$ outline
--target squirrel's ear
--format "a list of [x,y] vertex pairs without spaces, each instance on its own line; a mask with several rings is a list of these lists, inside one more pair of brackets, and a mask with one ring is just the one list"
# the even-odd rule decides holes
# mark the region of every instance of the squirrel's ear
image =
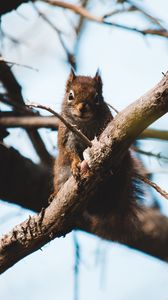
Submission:
[[99,88],[102,89],[102,81],[100,73],[100,71],[98,68],[97,70],[94,78]]
[[76,77],[74,70],[71,68],[71,70],[66,84],[66,88],[68,91],[71,87],[71,84]]
[[73,69],[72,67],[67,81],[66,87],[67,91],[71,86],[71,84],[76,77],[76,75]]
[[76,78],[76,75],[72,67],[69,75],[68,80],[69,81],[73,82],[72,81]]

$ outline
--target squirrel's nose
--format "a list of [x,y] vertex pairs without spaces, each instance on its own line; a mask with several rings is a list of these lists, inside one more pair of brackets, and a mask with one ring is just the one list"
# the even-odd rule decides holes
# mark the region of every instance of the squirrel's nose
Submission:
[[80,108],[80,112],[83,113],[87,111],[87,109],[85,105],[84,105]]
[[82,113],[86,112],[88,109],[88,104],[82,103],[78,106],[78,110]]

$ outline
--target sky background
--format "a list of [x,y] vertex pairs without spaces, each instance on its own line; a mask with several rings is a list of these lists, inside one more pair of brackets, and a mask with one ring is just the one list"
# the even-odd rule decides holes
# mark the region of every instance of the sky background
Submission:
[[[162,72],[166,72],[168,68],[168,40],[155,37],[143,37],[134,33],[120,30],[87,22],[78,48],[77,63],[79,74],[94,75],[99,66],[104,84],[104,96],[106,100],[120,110],[133,101],[140,97],[160,80],[162,76]],[[168,300],[168,265],[164,262],[118,244],[105,241],[85,233],[77,233],[81,251],[81,258],[79,278],[79,300],[89,299],[140,300]],[[6,38],[3,43],[3,56],[8,60],[31,66],[38,69],[38,72],[24,68],[15,66],[13,70],[23,88],[24,99],[49,105],[59,112],[63,96],[65,84],[69,71],[69,67],[66,63],[66,57],[55,33],[49,26],[40,20],[31,5],[25,4],[18,9],[18,13],[12,12],[2,18],[2,27],[4,31],[22,41],[19,46],[15,47]],[[3,274],[0,280],[0,294],[2,299],[9,300],[23,300],[23,294],[25,300],[45,299],[72,300],[74,292],[74,245],[73,232],[64,238],[56,239],[38,251],[25,258]],[[4,233],[33,213],[17,206],[0,202],[0,232]],[[10,137],[4,139],[6,143],[20,150],[23,155],[29,157],[37,163],[38,159],[24,131],[17,129],[11,131]],[[67,43],[73,48],[74,34],[65,17],[65,13],[61,10],[38,4],[39,8],[47,13],[59,28],[65,30]],[[163,20],[168,28],[168,2],[164,0],[143,1],[147,10]],[[145,159],[145,163],[150,170],[154,170],[156,174],[153,178],[163,189],[167,190],[167,174],[162,171],[168,168],[152,159]],[[129,15],[116,17],[115,20],[122,23],[143,28],[148,25],[147,21],[136,13],[133,17]],[[141,145],[143,149],[157,153],[161,152],[168,156],[167,142],[142,141]],[[48,130],[40,130],[49,150],[56,154],[56,133]],[[90,7],[94,14],[103,14],[110,8],[110,0],[105,8],[104,2],[95,1],[94,6]],[[155,128],[167,129],[168,119],[167,114],[151,126]],[[165,199],[159,198],[163,213],[168,214],[168,206]],[[73,22],[72,15],[66,12]]]

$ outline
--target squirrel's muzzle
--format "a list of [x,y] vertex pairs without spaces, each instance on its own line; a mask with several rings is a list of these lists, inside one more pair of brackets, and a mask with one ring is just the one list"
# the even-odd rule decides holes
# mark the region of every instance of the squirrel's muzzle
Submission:
[[82,118],[90,117],[92,116],[92,112],[90,107],[88,103],[87,103],[81,102],[83,103],[80,103],[75,107],[74,112],[75,115],[81,118],[84,117]]

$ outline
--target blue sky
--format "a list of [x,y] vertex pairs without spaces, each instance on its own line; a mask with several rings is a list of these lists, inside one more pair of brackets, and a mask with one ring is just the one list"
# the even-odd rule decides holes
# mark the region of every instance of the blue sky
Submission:
[[[113,105],[120,110],[141,96],[161,79],[162,75],[168,68],[168,41],[157,37],[144,37],[132,33],[87,22],[85,33],[82,37],[77,58],[79,73],[93,75],[98,67],[101,71],[104,84],[104,97]],[[156,300],[168,300],[168,267],[165,263],[136,251],[131,250],[126,247],[113,243],[106,242],[85,233],[77,233],[81,244],[80,289],[80,300],[88,299],[141,300],[151,299]],[[14,12],[4,17],[2,25],[6,32],[21,39],[25,42],[16,48],[12,47],[9,42],[5,42],[4,56],[9,60],[32,66],[38,68],[38,72],[15,66],[13,69],[23,87],[23,92],[25,99],[50,105],[58,111],[60,110],[60,104],[63,97],[65,82],[69,72],[69,68],[65,62],[65,56],[54,32],[49,27],[38,20],[32,7],[28,5],[22,5],[18,12],[24,16],[25,20]],[[30,300],[39,299],[73,299],[73,274],[74,258],[73,235],[69,234],[64,238],[57,239],[44,247],[42,251],[38,251],[21,261],[2,275],[0,282],[1,297],[6,300],[21,299]],[[8,205],[1,202],[0,218],[4,221],[0,223],[0,231],[5,232],[32,213],[15,206]],[[5,140],[7,144],[16,147],[26,156],[31,157],[34,161],[38,160],[28,139],[23,130],[11,130],[11,136]],[[166,0],[158,1],[144,1],[146,9],[152,10],[155,15],[167,19],[168,4]],[[73,33],[66,25],[63,15],[56,20],[53,10],[41,4],[40,8],[51,13],[50,18],[57,22],[60,28],[65,28],[68,40],[72,45]],[[141,143],[145,150],[154,150],[168,155],[166,142],[157,143],[153,141],[145,142]],[[145,26],[145,20],[137,16],[131,18],[128,14],[125,18],[117,17],[117,22]],[[47,130],[41,130],[47,146],[51,151],[56,142],[56,134]],[[157,172],[154,178],[163,188],[167,190],[167,174],[161,174]],[[155,160],[145,160],[148,168],[158,171],[164,169]],[[158,128],[167,129],[168,116],[165,116],[151,126]],[[99,14],[102,10],[101,3],[95,0],[96,7],[92,8],[93,12]],[[168,206],[164,199],[160,199],[164,213],[168,213]]]

